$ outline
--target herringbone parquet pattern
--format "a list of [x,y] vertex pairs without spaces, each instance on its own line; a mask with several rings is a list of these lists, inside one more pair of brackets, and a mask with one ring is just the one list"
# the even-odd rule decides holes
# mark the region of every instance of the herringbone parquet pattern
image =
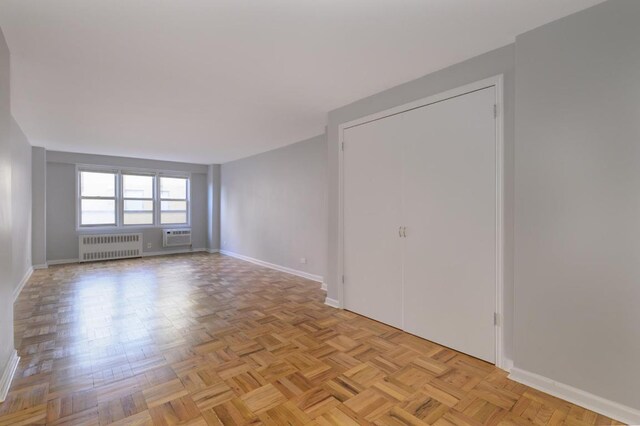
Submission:
[[194,254],[190,255],[54,267],[35,272],[15,306],[15,334],[21,362],[7,400],[0,407],[0,425],[46,424],[209,425],[261,424],[270,425],[411,425],[548,424],[586,425],[614,423],[607,418],[508,380],[505,373],[493,366],[355,314],[323,305],[324,294],[316,283],[220,255]]

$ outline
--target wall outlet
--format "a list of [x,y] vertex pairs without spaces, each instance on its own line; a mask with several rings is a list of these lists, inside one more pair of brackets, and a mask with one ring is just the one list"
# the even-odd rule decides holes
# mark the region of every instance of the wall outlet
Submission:
[[301,257],[303,258],[300,258],[300,262],[301,264],[305,264],[307,263],[307,259],[305,257]]
[[147,246],[147,250],[148,249],[152,248],[152,243],[147,243],[146,248]]

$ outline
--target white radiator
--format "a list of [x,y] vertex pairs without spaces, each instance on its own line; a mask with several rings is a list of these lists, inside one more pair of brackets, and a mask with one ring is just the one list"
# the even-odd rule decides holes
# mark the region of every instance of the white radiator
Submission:
[[163,247],[181,246],[192,245],[191,234],[191,229],[181,228],[183,229],[163,229]]
[[128,258],[135,257],[141,257],[143,249],[143,238],[140,232],[135,234],[114,234],[92,235],[81,235],[79,238],[79,261],[81,262]]

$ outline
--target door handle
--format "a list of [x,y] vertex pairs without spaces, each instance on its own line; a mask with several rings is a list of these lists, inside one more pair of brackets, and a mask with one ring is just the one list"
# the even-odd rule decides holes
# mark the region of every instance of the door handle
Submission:
[[406,238],[406,227],[403,227],[403,237]]
[[398,230],[399,237],[402,238],[402,226],[400,226]]

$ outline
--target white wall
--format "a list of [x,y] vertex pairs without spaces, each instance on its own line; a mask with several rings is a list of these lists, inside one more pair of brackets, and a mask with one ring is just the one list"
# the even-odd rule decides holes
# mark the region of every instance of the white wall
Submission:
[[31,244],[32,214],[32,155],[31,146],[18,124],[12,118],[11,129],[12,164],[11,181],[12,194],[11,198],[12,216],[12,278],[15,290],[32,267],[32,249]]
[[640,210],[640,2],[635,0],[614,0],[544,26],[518,37],[516,44],[516,129],[515,366],[640,410]]
[[[321,135],[292,145],[222,165],[221,170],[221,249],[263,261],[319,276],[325,276],[327,223],[326,217],[327,153],[325,136]],[[307,260],[306,265],[299,262],[304,256]]]
[[[13,337],[13,304],[15,291],[31,267],[31,147],[22,131],[11,115],[10,104],[10,54],[1,31],[0,32],[0,379],[9,367],[9,362],[15,352]],[[0,383],[1,386],[8,383]]]
[[14,350],[13,333],[13,293],[14,285],[12,281],[12,220],[11,197],[11,171],[12,167],[11,144],[10,80],[10,54],[3,35],[0,30],[0,272],[0,323],[0,378],[4,372]]
[[[138,168],[187,172],[191,173],[191,224],[193,249],[208,249],[208,184],[207,177],[208,167],[204,165],[96,155],[46,151],[46,179],[45,183],[46,199],[46,261],[56,261],[73,260],[78,258],[78,234],[93,232],[89,230],[76,231],[76,164],[103,165],[127,168]],[[174,248],[162,248],[162,227],[144,228],[127,227],[127,232],[141,232],[143,236],[143,249],[145,253],[176,250]],[[104,232],[123,232],[122,228]],[[152,244],[149,249],[146,244]],[[37,240],[34,244],[40,244]]]

